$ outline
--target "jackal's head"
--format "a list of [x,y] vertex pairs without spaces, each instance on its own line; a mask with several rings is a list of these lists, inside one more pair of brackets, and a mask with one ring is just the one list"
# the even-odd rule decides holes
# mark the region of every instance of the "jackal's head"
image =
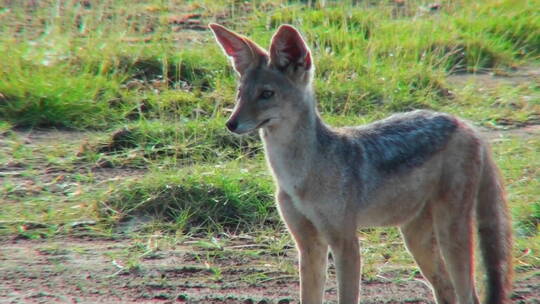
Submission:
[[234,111],[227,123],[228,130],[240,134],[260,128],[271,128],[298,116],[299,111],[304,111],[308,107],[313,107],[311,95],[311,81],[314,68],[310,52],[300,33],[293,27],[289,25],[282,25],[272,37],[269,52],[265,50],[249,39],[233,32],[217,24],[209,24],[211,29],[226,55],[230,58],[234,68],[240,76],[236,104]]

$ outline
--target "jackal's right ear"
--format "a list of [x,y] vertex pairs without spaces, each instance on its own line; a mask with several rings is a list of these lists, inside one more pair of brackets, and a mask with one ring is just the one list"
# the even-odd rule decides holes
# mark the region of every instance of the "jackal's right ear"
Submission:
[[235,69],[241,76],[248,68],[257,66],[263,62],[266,62],[268,56],[266,52],[254,42],[247,38],[233,32],[218,24],[212,23],[208,25],[213,32],[217,41],[221,46],[223,50],[231,59]]

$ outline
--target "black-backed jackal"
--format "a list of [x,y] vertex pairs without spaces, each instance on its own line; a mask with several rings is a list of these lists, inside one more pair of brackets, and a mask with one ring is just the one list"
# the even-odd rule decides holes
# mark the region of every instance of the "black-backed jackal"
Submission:
[[478,232],[480,245],[487,272],[486,303],[497,304],[507,302],[511,284],[511,228],[502,182],[488,146],[468,124],[450,115],[427,111],[417,111],[395,115],[368,125],[356,127],[332,128],[322,121],[317,111],[312,82],[314,66],[310,51],[299,32],[291,25],[282,25],[274,35],[268,52],[249,39],[213,23],[209,26],[240,77],[236,107],[226,126],[230,131],[240,134],[259,129],[268,163],[277,186],[277,200],[280,213],[295,240],[300,256],[301,301],[305,304],[322,304],[326,274],[328,247],[332,251],[337,271],[339,304],[358,303],[361,267],[357,229],[362,227],[399,225],[407,246],[433,290],[437,303],[479,304],[474,282],[473,249],[473,222]]

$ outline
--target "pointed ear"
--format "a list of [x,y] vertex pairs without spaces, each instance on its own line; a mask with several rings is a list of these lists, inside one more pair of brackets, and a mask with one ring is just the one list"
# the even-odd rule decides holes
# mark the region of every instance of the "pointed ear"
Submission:
[[254,42],[245,37],[231,31],[220,25],[212,23],[208,25],[214,34],[217,41],[221,46],[225,54],[230,57],[234,68],[242,76],[248,68],[257,66],[262,63],[267,61],[268,56],[266,52]]
[[313,67],[311,55],[310,51],[300,33],[292,25],[282,25],[277,31],[272,38],[270,50],[270,56],[271,64],[280,70],[288,73],[292,73],[297,76],[304,75],[309,75]]

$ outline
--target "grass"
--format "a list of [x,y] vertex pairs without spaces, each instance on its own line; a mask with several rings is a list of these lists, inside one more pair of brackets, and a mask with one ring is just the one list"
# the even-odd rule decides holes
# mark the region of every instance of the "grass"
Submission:
[[[508,199],[510,203],[514,225],[515,240],[516,244],[515,249],[515,256],[520,257],[519,261],[522,266],[531,265],[536,267],[540,266],[538,256],[540,240],[540,191],[539,193],[540,185],[539,173],[540,163],[540,140],[537,138],[524,139],[512,138],[507,138],[499,141],[494,144],[494,151],[506,181],[508,194]],[[524,251],[532,251],[533,255],[523,255]]]
[[225,121],[221,119],[195,119],[182,122],[165,122],[161,120],[142,120],[124,125],[119,129],[112,132],[110,136],[90,144],[82,151],[86,158],[93,159],[107,160],[111,165],[120,166],[147,166],[157,159],[168,157],[178,165],[190,165],[214,162],[220,162],[242,158],[251,158],[258,154],[261,149],[260,144],[256,136],[239,137],[227,132],[223,127]]
[[102,212],[101,216],[115,223],[134,216],[138,217],[151,216],[160,221],[167,221],[174,224],[170,229],[183,231],[200,229],[243,231],[247,228],[255,230],[267,226],[276,226],[277,216],[272,199],[273,187],[267,175],[259,168],[237,170],[237,166],[227,168],[213,167],[197,167],[197,171],[187,170],[153,173],[147,175],[141,179],[134,180],[114,186],[104,195],[108,198],[101,202],[99,207]]
[[[376,4],[350,1],[344,4],[330,1],[324,9],[305,5],[299,1],[261,0],[251,2],[207,1],[120,1],[66,2],[49,0],[0,6],[0,51],[5,59],[0,62],[0,216],[0,235],[40,238],[70,234],[112,235],[134,218],[142,218],[140,233],[180,231],[179,234],[255,231],[266,225],[281,231],[272,196],[273,184],[264,166],[261,145],[256,136],[238,137],[230,134],[222,127],[234,104],[236,76],[204,25],[209,22],[220,22],[248,36],[266,48],[274,30],[282,23],[292,23],[303,32],[313,52],[317,72],[315,83],[321,114],[332,125],[365,124],[398,111],[425,108],[449,112],[490,128],[505,128],[537,123],[540,110],[540,87],[535,79],[521,81],[519,85],[504,78],[518,66],[537,66],[540,55],[540,12],[531,1],[455,1],[442,4],[442,8],[431,12],[424,1],[408,1],[402,6],[387,0]],[[515,255],[521,266],[538,268],[539,177],[539,139],[506,136],[494,142],[494,151],[507,183],[516,236]],[[377,278],[380,263],[392,262],[411,265],[395,229],[362,230],[367,276]],[[62,143],[65,132],[48,141],[35,143],[23,135],[38,127],[74,133]],[[469,73],[492,73],[500,80],[490,83],[452,81]],[[287,236],[277,244],[291,244]]]
[[[234,74],[226,65],[226,60],[207,31],[183,34],[174,20],[188,12],[199,13],[203,22],[216,21],[211,12],[218,12],[228,18],[237,13],[241,5],[211,5],[207,2],[181,5],[159,1],[136,2],[126,9],[122,2],[97,2],[90,7],[65,3],[56,9],[52,1],[34,5],[13,5],[4,9],[0,51],[10,56],[0,67],[2,102],[0,106],[0,117],[16,126],[54,126],[104,129],[140,116],[140,105],[145,104],[144,115],[161,119],[171,119],[201,115],[214,119],[225,116],[224,109],[232,105]],[[400,111],[421,107],[439,109],[446,99],[445,73],[465,71],[502,70],[514,67],[525,60],[537,58],[539,54],[540,14],[529,1],[513,4],[509,1],[475,3],[473,8],[458,1],[434,13],[422,13],[418,5],[405,8],[389,4],[370,6],[332,6],[322,9],[307,9],[301,4],[282,5],[279,1],[266,0],[259,3],[260,10],[246,3],[253,11],[233,26],[266,46],[273,31],[282,23],[292,23],[302,29],[312,47],[318,70],[316,81],[321,108],[324,113],[347,115]],[[25,15],[33,16],[32,22],[25,21]]]

